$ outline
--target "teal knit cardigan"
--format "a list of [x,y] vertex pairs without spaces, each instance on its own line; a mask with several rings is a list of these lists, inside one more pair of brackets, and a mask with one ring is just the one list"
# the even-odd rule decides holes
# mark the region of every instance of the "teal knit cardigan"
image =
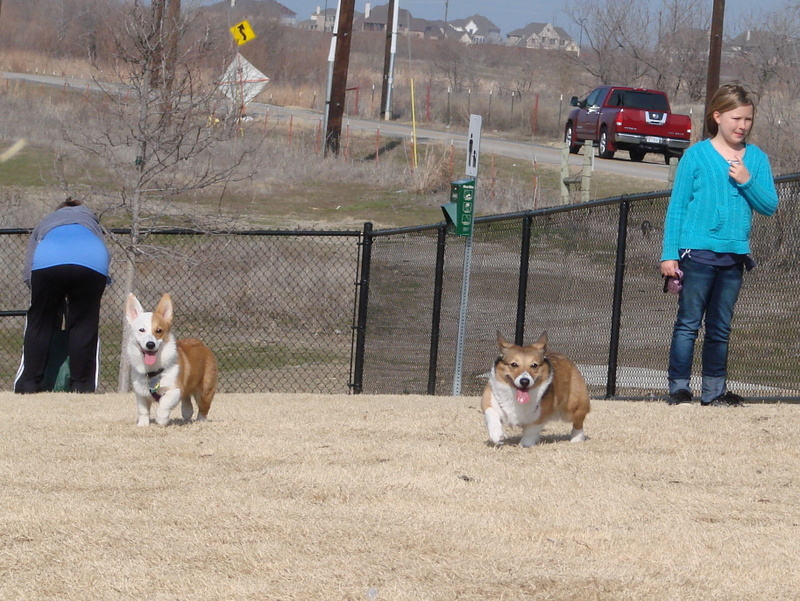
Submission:
[[661,261],[679,259],[679,249],[700,249],[723,253],[748,254],[753,211],[769,216],[777,210],[779,201],[767,155],[755,145],[747,144],[744,156],[744,163],[751,176],[746,184],[737,184],[728,174],[729,166],[726,160],[712,145],[709,138],[688,148],[679,163],[665,219]]

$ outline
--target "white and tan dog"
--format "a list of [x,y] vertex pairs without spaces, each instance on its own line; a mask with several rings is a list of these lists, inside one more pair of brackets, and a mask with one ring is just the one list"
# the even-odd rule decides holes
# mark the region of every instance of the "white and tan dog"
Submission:
[[504,426],[523,428],[520,443],[523,447],[531,447],[539,442],[542,430],[547,422],[557,419],[572,422],[573,426],[570,438],[573,443],[586,440],[583,428],[584,420],[590,409],[589,393],[585,380],[575,364],[561,353],[550,352],[547,347],[548,339],[545,331],[533,345],[523,347],[507,342],[498,331],[497,342],[500,354],[496,361],[482,396],[482,409],[490,440],[497,446],[505,441]]
[[169,294],[163,295],[154,312],[145,312],[137,298],[131,293],[126,301],[126,315],[130,328],[127,351],[131,369],[131,379],[137,402],[138,414],[137,426],[148,426],[150,422],[150,411],[153,401],[158,404],[155,419],[158,424],[164,426],[168,423],[171,411],[181,402],[181,415],[185,421],[191,420],[193,413],[192,397],[198,405],[197,421],[205,421],[216,391],[218,370],[215,357],[211,350],[199,340],[192,338],[176,340],[171,331],[173,315],[173,305]]

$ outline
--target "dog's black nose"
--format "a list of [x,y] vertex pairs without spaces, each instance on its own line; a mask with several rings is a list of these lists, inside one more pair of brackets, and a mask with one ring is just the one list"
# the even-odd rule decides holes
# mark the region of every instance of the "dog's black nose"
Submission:
[[527,378],[524,378],[520,379],[519,384],[521,388],[528,388],[530,385],[530,380]]
[[149,350],[153,350],[155,347],[155,343],[152,341],[148,341],[146,344],[146,348]]

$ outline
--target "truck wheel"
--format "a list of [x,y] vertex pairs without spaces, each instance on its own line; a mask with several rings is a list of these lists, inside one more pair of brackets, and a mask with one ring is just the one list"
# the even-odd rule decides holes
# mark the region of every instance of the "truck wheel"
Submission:
[[640,149],[631,149],[629,153],[631,161],[636,162],[640,162],[644,159],[646,152]]
[[600,134],[599,143],[599,154],[600,158],[609,159],[613,158],[615,153],[608,149],[608,136],[607,129],[603,129]]
[[568,144],[569,148],[569,152],[573,154],[577,154],[579,150],[579,145],[575,144],[573,126],[571,123],[568,123],[565,128],[564,141]]

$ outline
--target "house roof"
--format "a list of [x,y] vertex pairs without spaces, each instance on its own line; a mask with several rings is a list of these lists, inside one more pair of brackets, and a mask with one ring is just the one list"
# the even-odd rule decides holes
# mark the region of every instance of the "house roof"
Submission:
[[458,19],[449,21],[450,26],[457,30],[464,30],[472,21],[477,27],[476,34],[487,35],[493,32],[498,33],[500,32],[500,28],[487,18],[478,14],[476,14],[464,19]]
[[[368,24],[372,23],[386,25],[388,21],[388,5],[382,5],[371,8],[369,17],[364,17],[363,22]],[[407,9],[399,8],[398,13],[398,28],[409,28],[410,22],[414,20],[413,16],[411,14]]]
[[541,33],[544,28],[549,24],[547,23],[530,23],[522,28],[517,29],[512,31],[507,34],[507,36],[520,37],[527,37]]

